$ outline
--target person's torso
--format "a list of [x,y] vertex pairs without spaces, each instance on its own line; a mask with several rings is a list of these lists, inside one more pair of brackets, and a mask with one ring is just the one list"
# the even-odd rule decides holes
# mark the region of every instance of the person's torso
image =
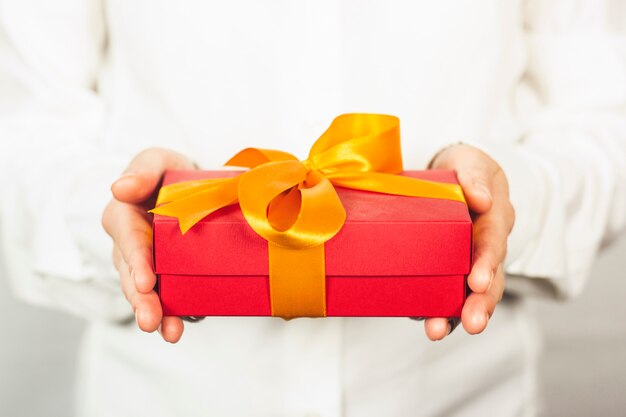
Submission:
[[[438,148],[451,142],[490,136],[498,124],[506,123],[508,103],[524,61],[519,2],[479,1],[252,1],[110,1],[106,4],[109,39],[107,60],[98,87],[108,107],[104,144],[129,156],[148,146],[165,146],[188,154],[203,167],[217,168],[239,150],[248,146],[283,149],[302,157],[336,115],[351,112],[387,113],[401,117],[405,166],[421,168]],[[518,393],[524,387],[525,345],[518,343],[529,332],[521,331],[514,310],[503,306],[485,335],[470,338],[460,329],[447,341],[433,344],[424,337],[421,323],[405,319],[340,319],[304,320],[209,318],[198,324],[189,324],[180,344],[171,346],[129,327],[99,325],[91,329],[83,377],[88,390],[81,399],[89,415],[171,415],[287,416],[291,415],[358,416],[452,415],[459,410],[482,413],[486,388],[493,383]],[[120,405],[151,394],[153,402],[130,411]],[[506,408],[517,409],[522,396],[503,405],[502,416]],[[104,402],[112,394],[118,401]]]
[[407,167],[422,167],[441,145],[462,140],[481,140],[493,135],[494,128],[506,122],[512,94],[525,62],[520,2],[468,1],[417,2],[413,1],[262,1],[240,0],[227,2],[195,1],[181,3],[166,1],[108,1],[106,9],[109,34],[108,55],[99,90],[106,100],[109,110],[105,143],[132,152],[154,144],[178,149],[192,155],[203,166],[218,168],[237,151],[248,146],[283,149],[304,158],[311,144],[339,113],[361,112],[393,114],[401,118],[404,154]]

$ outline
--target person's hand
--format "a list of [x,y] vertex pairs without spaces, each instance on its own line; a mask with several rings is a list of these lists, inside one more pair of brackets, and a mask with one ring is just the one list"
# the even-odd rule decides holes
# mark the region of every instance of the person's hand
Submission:
[[183,332],[183,321],[177,317],[163,317],[162,310],[158,296],[154,290],[156,280],[152,260],[152,215],[146,211],[154,207],[157,191],[164,172],[169,169],[194,169],[194,164],[187,158],[175,152],[157,148],[151,148],[140,153],[133,159],[123,175],[111,187],[113,198],[104,210],[102,222],[104,228],[114,241],[113,261],[119,273],[122,291],[135,313],[137,324],[142,331],[151,332],[159,329],[164,340],[176,344]]
[[[444,169],[455,170],[474,220],[474,248],[472,269],[468,277],[468,284],[472,292],[468,297],[462,311],[461,322],[465,330],[471,334],[481,333],[487,326],[488,322],[504,293],[504,282],[503,263],[506,254],[508,237],[513,227],[515,216],[513,207],[509,200],[508,182],[504,172],[496,162],[481,150],[468,145],[460,144],[443,149],[433,160],[430,167],[434,169]],[[429,318],[425,320],[425,334],[432,340],[441,340],[454,330],[455,322],[444,318]]]

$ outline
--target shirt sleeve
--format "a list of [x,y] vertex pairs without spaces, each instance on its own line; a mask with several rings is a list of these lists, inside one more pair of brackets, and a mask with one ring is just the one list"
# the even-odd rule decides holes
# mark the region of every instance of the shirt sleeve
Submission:
[[104,103],[97,93],[97,81],[106,45],[102,6],[97,0],[67,0],[51,2],[32,0],[18,1],[0,0],[0,130],[0,182],[3,196],[0,200],[0,246],[3,258],[1,263],[16,295],[29,302],[65,310],[89,319],[120,320],[129,317],[130,310],[121,293],[111,261],[112,242],[101,228],[100,216],[110,196],[110,184],[123,168],[125,159],[104,148],[100,140],[104,122]]
[[516,224],[510,237],[506,268],[508,276],[507,289],[512,292],[546,294],[562,297],[576,296],[582,290],[598,250],[624,229],[626,222],[626,27],[626,5],[616,1],[533,1],[528,2],[525,38],[527,49],[527,69],[515,92],[515,105],[521,133],[514,143],[486,143],[486,149],[504,168],[510,183],[511,199],[516,210]]

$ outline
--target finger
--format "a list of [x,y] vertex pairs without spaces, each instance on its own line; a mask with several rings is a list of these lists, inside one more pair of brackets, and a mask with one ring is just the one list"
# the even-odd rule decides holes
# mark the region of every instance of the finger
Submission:
[[130,275],[128,266],[125,262],[118,247],[116,246],[113,253],[114,263],[120,276],[120,285],[125,296],[134,311],[137,324],[140,329],[147,332],[153,332],[158,328],[162,318],[162,309],[157,295],[153,290],[148,294],[144,294],[137,292],[134,281]]
[[118,200],[124,202],[138,204],[143,202],[153,195],[161,179],[162,173],[154,172],[137,172],[125,174],[115,181],[111,187],[112,195]]
[[474,169],[468,170],[457,169],[457,177],[465,196],[469,208],[472,212],[480,214],[488,212],[491,208],[493,204],[493,198],[491,178],[487,176],[485,170]]
[[180,317],[166,316],[163,318],[160,330],[162,336],[164,340],[171,343],[175,343],[179,341],[183,333],[184,327],[184,323]]
[[[145,293],[152,291],[156,283],[156,276],[153,270],[153,254],[152,227],[142,209],[134,205],[114,201],[105,215],[103,222],[119,248],[120,254],[129,268],[129,272],[135,284],[137,291]],[[113,216],[114,220],[108,219]]]
[[156,292],[153,291],[148,294],[137,293],[134,297],[132,303],[135,308],[135,314],[137,323],[140,329],[146,332],[153,332],[157,330],[163,318],[160,301]]
[[160,183],[163,173],[169,169],[194,169],[195,165],[192,161],[183,155],[173,151],[157,148],[150,148],[137,155],[131,162],[126,170],[124,175],[120,178],[112,185],[111,189],[115,198],[121,201],[129,203],[141,203],[150,197],[154,192]]
[[477,334],[482,332],[487,326],[489,320],[502,297],[504,289],[504,275],[501,265],[498,269],[491,288],[485,293],[471,293],[468,297],[464,305],[461,318],[464,329],[470,334]]
[[495,198],[492,208],[489,212],[476,217],[474,223],[474,249],[472,270],[468,278],[468,284],[473,291],[480,293],[487,291],[492,284],[497,268],[506,258],[508,237],[515,221],[515,214],[512,206],[508,198],[508,191],[504,174],[498,176],[494,182]]
[[472,268],[468,280],[468,285],[473,292],[480,293],[486,292],[492,284],[499,264],[502,263],[506,255],[507,247],[507,242],[509,231],[505,224],[506,220],[499,212],[495,206],[493,211],[487,214],[479,216],[474,223],[474,255]]
[[445,149],[436,156],[431,166],[437,169],[450,169],[456,171],[458,179],[466,198],[470,210],[476,213],[484,213],[491,209],[493,201],[493,185],[492,180],[496,173],[500,168],[493,160],[484,153],[478,149],[468,145],[458,144]]
[[441,340],[449,334],[451,330],[451,325],[447,318],[426,318],[424,325],[425,333],[430,340],[435,341]]
[[120,279],[120,286],[125,297],[128,302],[132,305],[132,301],[137,292],[134,281],[131,277],[128,266],[124,260],[122,256],[118,246],[116,245],[113,251],[113,261],[116,268],[118,272]]

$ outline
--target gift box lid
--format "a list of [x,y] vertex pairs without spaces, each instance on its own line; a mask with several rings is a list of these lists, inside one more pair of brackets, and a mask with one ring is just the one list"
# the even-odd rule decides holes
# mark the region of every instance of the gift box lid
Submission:
[[[346,212],[346,222],[337,235],[325,243],[326,276],[387,276],[454,275],[469,273],[471,260],[472,225],[467,206],[460,202],[440,199],[397,196],[335,187]],[[182,236],[176,218],[155,215],[153,221],[155,270],[158,274],[229,276],[255,276],[268,274],[268,255],[267,242],[253,231],[246,222],[237,204],[219,210],[206,217]],[[167,171],[162,184],[207,178],[220,178],[238,175],[239,171]],[[457,182],[454,171],[429,170],[425,171],[406,171],[402,175],[428,180],[451,183]]]

